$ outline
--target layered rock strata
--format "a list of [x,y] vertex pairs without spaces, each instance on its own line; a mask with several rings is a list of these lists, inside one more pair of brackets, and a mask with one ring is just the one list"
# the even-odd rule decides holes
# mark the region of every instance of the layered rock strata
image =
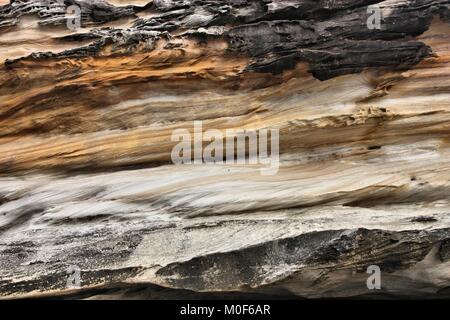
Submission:
[[[450,0],[339,0],[333,1],[279,0],[159,0],[149,1],[13,0],[0,2],[0,297],[7,298],[77,295],[85,298],[246,297],[448,297],[450,293]],[[194,121],[202,121],[204,129],[279,130],[280,167],[276,175],[262,176],[258,165],[174,165],[171,158],[174,129],[192,129]],[[378,266],[382,272],[381,290],[368,290],[368,266]],[[81,288],[68,287],[68,269],[76,267],[80,270]],[[381,15],[380,28],[369,28],[370,8],[375,8]],[[128,288],[141,288],[140,295]]]

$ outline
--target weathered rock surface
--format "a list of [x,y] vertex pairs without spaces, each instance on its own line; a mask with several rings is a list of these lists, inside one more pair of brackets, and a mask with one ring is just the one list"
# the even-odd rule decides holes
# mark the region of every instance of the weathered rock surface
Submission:
[[[450,297],[450,1],[436,0],[247,1],[147,0],[124,1],[39,0],[0,1],[0,297],[5,298],[55,296],[94,298],[305,297]],[[252,130],[275,128],[280,130],[280,170],[275,176],[261,176],[258,165],[172,165],[172,131],[179,128],[191,129],[195,120],[201,120],[205,129],[242,128]],[[374,265],[382,269],[382,290],[367,289],[367,267]],[[377,4],[382,12],[381,30],[367,28],[367,7]],[[81,289],[67,288],[68,268],[75,266],[81,270]],[[81,8],[80,28],[67,28],[73,18],[65,10],[72,5]]]

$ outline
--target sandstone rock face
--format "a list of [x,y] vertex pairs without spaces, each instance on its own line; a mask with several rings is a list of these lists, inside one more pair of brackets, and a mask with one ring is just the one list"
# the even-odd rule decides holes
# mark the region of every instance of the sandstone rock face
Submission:
[[[0,298],[56,296],[91,298],[125,298],[292,297],[310,298],[333,297],[450,297],[450,0],[435,0],[282,0],[108,0],[0,0]],[[275,175],[261,175],[260,165],[214,164],[175,165],[172,160],[173,131],[185,128],[192,131],[194,121],[201,121],[204,129],[279,130],[279,169]],[[375,266],[381,271],[381,289],[368,287],[368,268]],[[372,14],[380,14],[379,26],[370,25]],[[78,272],[76,287],[67,281]]]

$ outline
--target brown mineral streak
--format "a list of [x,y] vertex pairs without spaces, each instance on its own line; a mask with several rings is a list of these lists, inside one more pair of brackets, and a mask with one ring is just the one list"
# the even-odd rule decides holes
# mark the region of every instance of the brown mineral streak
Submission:
[[[450,99],[450,33],[448,1],[345,1],[336,1],[324,10],[321,0],[305,9],[306,1],[266,1],[250,6],[247,0],[220,10],[220,0],[179,6],[173,1],[93,1],[81,8],[89,13],[80,30],[70,31],[59,16],[38,16],[18,6],[11,17],[8,1],[0,0],[0,67],[0,255],[0,298],[76,294],[94,288],[116,288],[117,297],[137,297],[126,290],[130,285],[149,284],[143,295],[155,297],[152,285],[204,294],[238,292],[253,294],[288,292],[290,297],[352,297],[372,294],[365,289],[366,267],[379,264],[385,271],[383,293],[401,296],[448,295],[450,284],[450,262],[442,245],[450,240]],[[173,130],[186,128],[192,133],[194,121],[203,121],[203,129],[280,129],[280,170],[275,176],[261,176],[258,165],[175,166],[171,159]],[[364,15],[369,3],[379,3],[391,16],[386,17],[387,27],[378,33],[366,29]],[[78,265],[90,277],[79,291],[65,288],[65,265]],[[50,0],[40,1],[36,5],[44,12]]]

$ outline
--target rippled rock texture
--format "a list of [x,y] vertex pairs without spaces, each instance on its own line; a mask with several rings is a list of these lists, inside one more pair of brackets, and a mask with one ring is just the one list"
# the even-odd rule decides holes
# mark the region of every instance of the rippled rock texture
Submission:
[[[102,1],[60,0],[0,0],[0,296],[4,298],[55,296],[103,298],[307,297],[450,297],[450,1],[410,0],[251,0],[118,0]],[[173,130],[183,128],[191,129],[195,121],[202,121],[204,129],[278,129],[280,134],[280,168],[276,175],[262,176],[256,165],[174,165],[171,160]],[[369,290],[367,269],[376,265],[381,271],[381,289]],[[381,15],[379,28],[368,27],[372,7]],[[80,283],[67,281],[78,272]]]

